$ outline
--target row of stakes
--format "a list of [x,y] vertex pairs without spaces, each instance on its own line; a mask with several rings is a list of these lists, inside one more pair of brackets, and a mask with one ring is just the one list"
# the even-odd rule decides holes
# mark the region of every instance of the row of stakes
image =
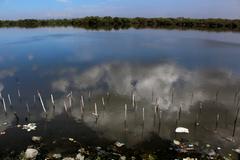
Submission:
[[[234,94],[234,105],[236,106],[237,110],[233,125],[232,137],[236,136],[235,135],[238,118],[240,110],[240,105],[239,107],[240,100],[239,96],[240,90],[237,90]],[[156,104],[154,108],[154,127],[155,125],[156,117],[158,117],[159,121],[159,125],[158,130],[160,130],[162,115],[162,111],[157,103],[159,99],[156,99]],[[202,112],[203,106],[204,105],[200,102],[199,110],[196,115],[195,124],[194,122],[195,126],[199,126],[200,124],[200,116]],[[39,91],[37,91],[37,95],[43,109],[44,113],[48,113],[45,106],[41,95]],[[96,119],[96,123],[99,117],[97,103],[94,103],[94,111],[92,114]],[[127,116],[128,108],[127,104],[125,104],[124,109],[125,109],[124,114],[124,123],[125,129],[127,126]],[[176,127],[181,119],[182,109],[182,104],[180,104],[180,105],[176,122]],[[2,102],[3,108],[5,113],[7,113],[7,109],[5,99],[0,93],[0,98]],[[84,112],[84,108],[85,104],[83,95],[80,99],[81,107],[81,113],[83,114]],[[220,114],[218,112],[216,115],[216,119],[215,130],[219,129],[218,128],[220,118]],[[69,100],[69,107],[73,106],[72,105],[72,92],[71,92],[66,96]],[[136,94],[132,93],[131,102],[132,100],[132,106],[135,107],[136,105],[135,95]],[[143,106],[142,111],[142,123],[144,127],[145,115],[145,110]],[[173,105],[174,101],[174,89],[172,89],[171,92],[171,102]],[[55,103],[54,99],[53,94],[50,95],[52,106],[53,104],[54,110],[55,108]],[[65,99],[63,103],[65,111],[68,112],[68,108]],[[216,93],[216,104],[218,104],[218,98],[220,91],[219,89]],[[12,106],[12,102],[10,94],[6,95],[8,96],[9,105]],[[28,113],[30,113],[30,109],[28,103],[26,103],[26,108]],[[102,101],[102,105],[105,106],[105,100],[103,96],[101,100]],[[21,94],[18,88],[17,92],[19,99],[21,96]],[[193,103],[193,99],[194,95],[192,92],[191,99],[191,104]],[[154,98],[154,93],[152,91],[152,102]],[[107,93],[107,97],[111,97],[108,91]],[[36,102],[36,98],[34,94],[34,103]],[[91,98],[91,92],[89,92],[89,98]]]

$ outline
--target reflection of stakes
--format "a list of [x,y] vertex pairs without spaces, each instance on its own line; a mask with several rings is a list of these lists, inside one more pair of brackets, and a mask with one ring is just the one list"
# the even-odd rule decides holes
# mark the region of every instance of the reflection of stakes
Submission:
[[145,117],[145,110],[143,106],[142,111],[142,139],[144,135],[144,131]]
[[36,97],[34,93],[33,99],[33,103],[36,104]]
[[5,104],[5,100],[2,96],[2,101],[5,114],[7,114],[6,103]]
[[196,115],[195,123],[195,127],[196,127],[200,125],[200,121],[202,110],[202,102],[200,102],[199,109]]
[[238,96],[240,92],[240,91],[239,87],[235,92],[234,95],[234,99],[233,101],[234,103],[233,102],[234,106],[237,102]]
[[182,120],[181,119],[182,109],[182,104],[180,104],[180,106],[178,116],[178,121]]
[[132,106],[134,109],[135,105],[135,94],[133,92],[132,97]]
[[81,96],[81,106],[83,109],[85,105],[84,102],[84,98],[85,97]]
[[175,103],[174,102],[174,88],[172,88],[171,95],[171,104]]
[[[153,119],[153,128],[155,128],[155,125],[156,125],[156,114],[157,114],[157,105],[154,106],[154,119]],[[155,129],[154,129],[155,130]]]
[[95,118],[95,123],[97,123],[99,116],[97,106],[96,102],[94,105],[94,113],[92,113]]
[[102,102],[103,108],[105,111],[105,102],[104,97],[102,97]]
[[38,92],[38,96],[41,104],[42,106],[43,111],[46,113],[46,110],[42,99],[41,95],[39,91],[36,92]]
[[238,107],[237,112],[236,117],[235,117],[233,130],[232,137],[236,136],[235,135],[236,127],[238,119],[240,109],[239,105],[240,99],[239,97],[237,104],[236,105],[237,109]]
[[8,94],[8,99],[10,107],[12,107],[12,102],[10,94]]
[[215,131],[217,131],[219,125],[220,115],[221,114],[217,114],[216,118]]
[[64,107],[66,114],[68,111],[68,110],[65,100],[64,100],[63,104],[64,102]]
[[191,99],[191,105],[193,105],[194,93],[195,92],[192,92]]
[[85,118],[84,117],[84,100],[82,95],[81,98],[81,103],[80,107],[81,111],[81,119]]
[[153,104],[154,96],[154,92],[152,88],[152,102]]
[[220,93],[220,89],[218,90],[217,91],[215,95],[215,99],[216,97],[215,101],[217,105],[218,101],[218,98]]
[[27,114],[28,113],[30,116],[30,109],[28,103],[26,103]]
[[159,118],[158,131],[158,135],[160,135],[161,128],[162,120],[162,112],[159,107],[159,117],[157,118]]
[[106,95],[107,95],[107,102],[111,101],[110,100],[110,93],[108,91]]
[[53,107],[54,111],[55,109],[55,103],[53,95],[51,93],[51,100]]
[[[221,114],[217,113],[216,118],[215,131],[217,131],[219,123],[220,115]],[[216,107],[218,107],[218,99],[220,91],[220,89],[216,91],[215,98]]]
[[17,93],[19,98],[20,104],[22,102],[20,90],[18,88]]
[[88,94],[88,100],[91,101],[91,91],[89,91]]
[[127,130],[127,104],[125,104],[125,108],[124,117],[124,128],[126,132]]

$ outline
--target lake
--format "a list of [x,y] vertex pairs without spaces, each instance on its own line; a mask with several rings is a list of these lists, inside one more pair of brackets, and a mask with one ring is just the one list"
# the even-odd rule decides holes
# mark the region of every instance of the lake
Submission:
[[[226,32],[208,32],[188,30],[184,31],[174,30],[135,29],[112,31],[95,31],[69,27],[67,28],[37,28],[33,29],[5,28],[0,28],[0,90],[1,94],[0,115],[0,152],[3,156],[13,150],[17,153],[32,144],[31,137],[35,135],[45,138],[48,145],[47,149],[66,153],[61,144],[51,146],[52,142],[64,139],[72,138],[84,145],[97,146],[110,144],[116,141],[120,141],[130,148],[141,147],[141,143],[152,141],[145,150],[155,148],[153,137],[170,140],[177,139],[186,139],[201,146],[209,144],[222,155],[226,155],[239,146],[240,127],[238,122],[234,131],[234,121],[236,117],[240,92],[240,33]],[[34,131],[28,132],[22,129],[22,125],[35,122],[38,128]],[[189,134],[175,134],[176,127],[184,127],[189,129]],[[73,146],[74,150],[79,146]]]

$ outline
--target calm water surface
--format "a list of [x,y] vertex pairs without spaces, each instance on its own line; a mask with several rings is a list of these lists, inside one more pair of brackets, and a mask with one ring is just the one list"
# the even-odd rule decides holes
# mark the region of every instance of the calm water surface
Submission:
[[[0,148],[16,148],[28,144],[32,135],[46,136],[51,140],[64,137],[73,137],[84,143],[93,144],[119,140],[131,146],[148,139],[154,133],[163,138],[171,139],[178,137],[173,133],[176,126],[188,127],[191,133],[186,137],[194,142],[219,146],[228,151],[239,145],[240,128],[238,124],[235,135],[235,144],[227,139],[232,137],[234,121],[237,109],[236,104],[239,96],[238,91],[240,84],[240,34],[228,32],[224,33],[193,31],[163,30],[136,30],[132,29],[119,31],[90,31],[82,29],[68,28],[48,28],[28,29],[11,28],[7,29],[0,29],[0,91],[6,103],[7,114],[4,113],[3,103],[0,104],[0,131],[6,131],[6,135],[0,136]],[[37,130],[29,133],[16,128],[16,124],[26,124],[30,122],[36,122],[38,126]],[[41,93],[47,112],[44,113],[37,94],[37,90]],[[93,115],[95,102],[98,108],[99,117],[97,121]],[[124,126],[124,104],[128,104],[127,120]],[[81,108],[81,96],[84,96],[84,114]],[[51,103],[50,94],[54,95],[55,109]],[[132,95],[135,95],[135,105],[132,104]],[[9,102],[8,93],[11,97],[12,107]],[[216,127],[216,118],[219,114],[219,121]],[[18,115],[19,121],[15,118],[14,112]],[[195,121],[199,123],[198,127],[194,126]],[[29,104],[29,113],[25,104]],[[144,122],[143,119],[143,111],[144,107]],[[161,113],[161,120],[158,119]],[[179,111],[181,107],[181,115]]]

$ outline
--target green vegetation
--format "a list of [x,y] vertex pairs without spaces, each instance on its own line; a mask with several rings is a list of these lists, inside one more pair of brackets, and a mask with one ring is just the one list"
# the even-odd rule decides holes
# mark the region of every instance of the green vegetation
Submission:
[[84,17],[86,18],[68,19],[53,19],[43,20],[29,19],[12,21],[10,20],[0,20],[0,27],[21,27],[28,28],[41,27],[70,26],[83,28],[90,29],[105,29],[105,30],[134,28],[138,29],[143,28],[151,28],[156,29],[160,28],[179,29],[194,29],[203,30],[226,31],[240,31],[240,20],[218,19],[201,19],[179,18],[143,18],[139,17],[135,18],[131,18],[109,17]]

